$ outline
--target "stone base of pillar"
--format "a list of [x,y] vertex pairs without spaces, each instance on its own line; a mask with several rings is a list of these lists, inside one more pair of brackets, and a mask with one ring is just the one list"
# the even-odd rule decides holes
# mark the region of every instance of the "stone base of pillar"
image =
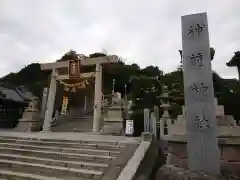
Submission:
[[37,131],[41,131],[43,123],[43,121],[41,120],[39,112],[37,108],[36,107],[37,105],[33,102],[31,102],[27,108],[25,110],[21,119],[19,119],[19,123],[18,124],[14,130],[20,132],[26,132]]
[[41,131],[42,127],[42,124],[44,123],[38,122],[40,121],[25,119],[21,119],[17,126],[14,130],[18,132],[37,132]]
[[153,134],[149,132],[143,132],[141,135],[142,141],[150,141],[151,142],[154,138]]
[[123,133],[123,123],[121,122],[104,122],[104,124],[101,130],[101,133],[104,134],[118,135],[122,135]]

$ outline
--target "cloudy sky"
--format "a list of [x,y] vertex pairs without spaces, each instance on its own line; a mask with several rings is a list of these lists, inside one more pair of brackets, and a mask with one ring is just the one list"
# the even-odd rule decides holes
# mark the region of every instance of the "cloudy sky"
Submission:
[[216,50],[215,60],[213,62],[213,69],[217,71],[222,77],[236,77],[237,74],[235,68],[227,68],[225,64],[232,57],[234,52],[240,49],[240,0],[153,0],[149,1],[145,0],[0,0],[0,76],[6,75],[10,72],[15,72],[32,62],[50,62],[60,58],[63,54],[71,49],[75,50],[79,53],[87,54],[105,49],[110,54],[116,54],[120,56],[128,63],[137,63],[142,67],[149,65],[157,65],[165,72],[169,72],[176,69],[180,61],[180,57],[178,51],[181,47],[181,16],[199,12],[208,12],[210,35],[210,43]]

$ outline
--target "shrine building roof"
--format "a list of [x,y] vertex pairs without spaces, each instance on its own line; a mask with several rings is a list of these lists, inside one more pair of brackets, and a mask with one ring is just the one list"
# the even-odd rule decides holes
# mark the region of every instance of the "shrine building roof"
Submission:
[[9,100],[14,101],[20,103],[28,103],[29,100],[31,100],[25,97],[24,96],[24,95],[20,93],[22,92],[15,88],[9,88],[1,86],[0,87],[0,99],[5,100]]

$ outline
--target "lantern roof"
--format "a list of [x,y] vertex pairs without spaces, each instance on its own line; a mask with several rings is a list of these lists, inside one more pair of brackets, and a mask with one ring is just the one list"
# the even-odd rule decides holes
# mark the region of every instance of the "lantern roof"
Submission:
[[240,66],[240,51],[238,51],[234,53],[234,55],[228,63],[226,63],[227,66],[232,67],[236,66]]

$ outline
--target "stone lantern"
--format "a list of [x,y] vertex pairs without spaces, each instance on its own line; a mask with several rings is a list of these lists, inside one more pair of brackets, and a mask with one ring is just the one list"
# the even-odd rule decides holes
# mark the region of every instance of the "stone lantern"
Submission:
[[160,97],[161,101],[161,105],[160,106],[163,110],[164,111],[162,117],[163,118],[168,118],[170,117],[169,112],[170,107],[171,109],[170,101],[171,97],[169,95],[167,86],[163,86],[163,93]]
[[226,64],[228,67],[237,67],[238,73],[238,77],[240,82],[240,51],[239,51],[235,52],[235,53],[231,60]]
[[163,114],[161,118],[160,119],[160,136],[163,136],[168,134],[170,126],[172,125],[172,120],[169,114],[169,109],[171,108],[170,101],[173,98],[169,95],[168,88],[167,86],[163,86],[163,91],[162,95],[158,97],[160,99],[161,103],[160,108],[164,109],[163,110]]
[[33,98],[31,102],[30,102],[28,106],[24,111],[21,119],[19,119],[19,122],[16,128],[15,129],[16,131],[23,132],[40,131],[42,126],[43,122],[41,122],[40,114],[39,109],[38,107],[39,103],[37,98]]

